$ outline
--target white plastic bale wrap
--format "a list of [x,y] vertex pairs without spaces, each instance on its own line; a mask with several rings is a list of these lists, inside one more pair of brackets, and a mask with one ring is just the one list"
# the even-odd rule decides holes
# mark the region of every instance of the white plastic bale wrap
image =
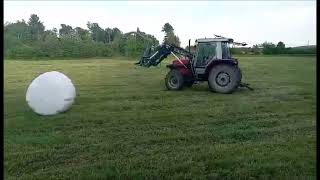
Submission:
[[76,96],[76,91],[74,86],[71,80],[65,75],[59,72],[55,71],[50,71],[52,72],[47,72],[40,75],[33,80],[29,86],[27,90],[26,96],[26,100],[31,109],[38,114],[43,115],[53,115],[58,113],[63,112],[69,109],[73,103]]

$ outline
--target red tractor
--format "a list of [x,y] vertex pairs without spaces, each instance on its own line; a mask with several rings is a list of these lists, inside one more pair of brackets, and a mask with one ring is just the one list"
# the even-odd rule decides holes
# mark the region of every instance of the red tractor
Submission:
[[[231,44],[241,45],[245,46],[247,43],[237,43],[232,40],[234,39],[217,36],[214,38],[209,38],[197,39],[195,43],[196,49],[194,55],[190,51],[190,39],[189,42],[189,51],[179,47],[164,42],[163,44],[157,47],[155,52],[151,54],[151,48],[147,48],[144,53],[144,55],[137,64],[145,67],[156,66],[170,54],[174,55],[176,58],[172,63],[167,66],[170,70],[166,76],[165,83],[168,90],[179,90],[185,87],[191,87],[195,82],[208,81],[209,86],[212,91],[220,93],[231,93],[240,86],[246,87],[252,90],[247,84],[241,82],[242,74],[238,64],[238,60],[231,57],[229,46]],[[183,56],[178,58],[177,54]]]

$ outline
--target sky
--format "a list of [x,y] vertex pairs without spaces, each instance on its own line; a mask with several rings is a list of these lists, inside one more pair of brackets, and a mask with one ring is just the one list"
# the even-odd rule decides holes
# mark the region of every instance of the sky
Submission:
[[123,33],[134,31],[138,28],[142,31],[154,35],[161,43],[165,34],[161,30],[164,24],[168,22],[173,26],[175,34],[181,39],[181,46],[186,47],[190,38],[192,43],[198,38],[207,38],[212,37],[216,34],[232,38],[236,41],[245,42],[250,46],[268,41],[276,44],[277,42],[282,41],[288,46],[316,45],[316,0],[288,1],[73,1],[14,1],[4,0],[4,22],[14,22],[18,20],[28,20],[31,14],[37,14],[47,29],[60,28],[60,24],[66,24],[74,27],[81,27],[87,29],[86,25],[88,21],[98,23],[101,28],[109,28],[118,27]]

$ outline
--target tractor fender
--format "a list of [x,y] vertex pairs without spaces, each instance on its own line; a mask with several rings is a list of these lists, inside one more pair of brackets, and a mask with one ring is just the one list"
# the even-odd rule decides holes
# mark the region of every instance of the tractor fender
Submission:
[[191,76],[192,74],[190,70],[186,65],[180,64],[171,64],[167,65],[167,69],[168,68],[172,70],[175,69],[179,70],[180,73],[184,76]]
[[206,77],[209,74],[211,69],[215,66],[221,64],[228,64],[237,66],[238,64],[238,63],[237,59],[222,59],[218,60],[213,60],[207,64],[205,71]]
[[172,69],[186,68],[183,66],[185,65],[179,64],[171,64],[167,65],[167,68]]

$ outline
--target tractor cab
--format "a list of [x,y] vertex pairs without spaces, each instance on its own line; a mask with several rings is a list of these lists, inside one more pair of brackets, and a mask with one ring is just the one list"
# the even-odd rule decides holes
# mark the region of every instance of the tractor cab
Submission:
[[231,58],[230,50],[229,47],[231,42],[232,44],[233,40],[234,39],[224,38],[205,38],[201,39],[197,39],[195,43],[196,49],[193,60],[193,66],[196,67],[204,67],[210,62],[214,60],[230,60]]

